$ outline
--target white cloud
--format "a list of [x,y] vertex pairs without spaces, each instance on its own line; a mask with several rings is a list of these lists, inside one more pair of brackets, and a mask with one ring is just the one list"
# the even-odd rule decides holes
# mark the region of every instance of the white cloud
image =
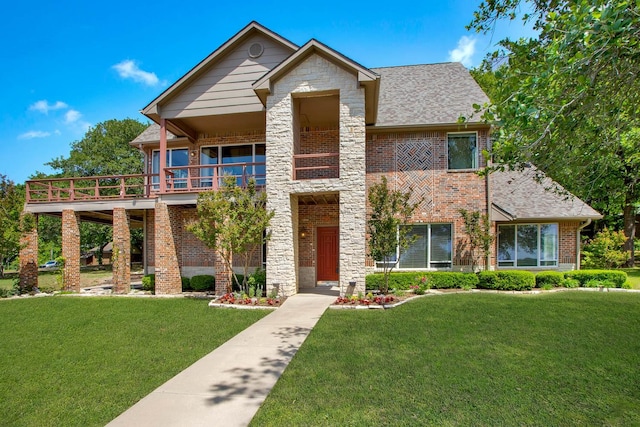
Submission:
[[476,39],[466,36],[462,36],[458,42],[457,48],[449,52],[449,61],[460,62],[464,65],[468,67],[472,65],[471,61],[472,57],[475,52],[475,47]]
[[123,61],[112,66],[123,79],[131,79],[136,82],[142,83],[149,86],[165,85],[165,83],[160,81],[155,73],[142,70],[133,60],[124,60]]
[[47,100],[40,100],[29,106],[29,110],[33,111],[37,111],[46,114],[50,111],[58,110],[67,108],[69,106],[65,103],[57,100],[54,104],[49,104]]
[[82,116],[82,115],[79,111],[72,109],[71,109],[65,113],[65,123],[67,124],[71,124],[77,122]]
[[28,131],[18,136],[18,139],[25,139],[44,138],[50,136],[51,134],[50,132],[40,131]]

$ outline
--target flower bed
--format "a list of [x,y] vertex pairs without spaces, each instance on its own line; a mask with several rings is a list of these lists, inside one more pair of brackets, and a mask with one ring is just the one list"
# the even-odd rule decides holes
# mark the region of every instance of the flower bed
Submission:
[[228,293],[218,297],[210,302],[209,306],[228,306],[238,308],[276,308],[282,305],[287,297],[250,297],[247,295],[241,295],[237,293]]
[[359,308],[382,308],[393,307],[417,295],[411,293],[392,295],[391,294],[385,295],[379,294],[374,296],[371,292],[366,295],[357,295],[338,297],[332,306],[337,306]]

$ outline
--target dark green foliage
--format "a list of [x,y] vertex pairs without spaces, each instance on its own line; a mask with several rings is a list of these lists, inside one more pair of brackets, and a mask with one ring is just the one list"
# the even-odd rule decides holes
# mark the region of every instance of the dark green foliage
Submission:
[[194,291],[202,291],[215,290],[215,277],[211,275],[197,275],[192,277],[190,281],[191,287]]
[[147,291],[151,291],[154,292],[155,290],[155,274],[146,274],[142,279],[142,284],[143,290]]
[[536,274],[535,278],[536,282],[536,287],[541,288],[546,285],[550,285],[553,287],[557,287],[562,286],[562,283],[565,277],[562,272],[552,271],[544,271]]
[[191,279],[187,277],[181,277],[182,286],[182,290],[183,292],[192,290],[191,285]]
[[244,275],[240,274],[236,274],[233,276],[232,291],[235,292],[244,292],[244,291],[241,286],[244,281]]
[[510,270],[506,271],[483,271],[478,274],[479,282],[478,287],[483,289],[504,290],[530,290],[535,286],[536,282],[535,276],[533,273],[526,271],[521,271]]
[[251,274],[247,281],[249,288],[262,289],[262,295],[266,295],[266,271],[260,268],[259,268]]
[[[581,287],[590,287],[586,285],[590,283],[591,287],[606,286],[608,281],[614,286],[609,286],[620,288],[627,280],[627,275],[624,271],[614,270],[577,270],[565,273],[565,277],[568,279],[574,279],[578,281]],[[596,284],[595,280],[602,283],[600,284]]]
[[[477,287],[478,279],[476,275],[471,273],[447,272],[392,272],[389,276],[389,289],[409,290],[411,285],[419,285],[424,288],[444,289],[453,288],[469,289]],[[372,290],[379,289],[384,280],[384,274],[380,273],[366,275],[366,288]],[[422,280],[423,276],[426,280]]]

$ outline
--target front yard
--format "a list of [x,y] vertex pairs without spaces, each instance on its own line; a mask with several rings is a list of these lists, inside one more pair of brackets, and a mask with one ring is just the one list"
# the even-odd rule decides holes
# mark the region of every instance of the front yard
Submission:
[[543,295],[462,294],[421,298],[389,311],[328,310],[294,358],[254,419],[252,425],[607,425],[640,425],[640,299],[638,293],[563,292]]
[[266,314],[263,310],[212,310],[204,300],[76,297],[45,297],[0,301],[0,403],[0,425],[15,426],[102,426],[167,380]]

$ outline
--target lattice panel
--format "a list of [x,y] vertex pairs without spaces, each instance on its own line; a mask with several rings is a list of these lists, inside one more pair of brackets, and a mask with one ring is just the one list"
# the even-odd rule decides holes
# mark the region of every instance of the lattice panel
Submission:
[[396,181],[397,187],[403,191],[407,191],[413,188],[412,202],[416,202],[422,197],[424,198],[419,208],[420,211],[426,212],[430,212],[433,208],[434,174],[434,160],[433,145],[430,140],[425,139],[423,140],[407,140],[396,142]]

